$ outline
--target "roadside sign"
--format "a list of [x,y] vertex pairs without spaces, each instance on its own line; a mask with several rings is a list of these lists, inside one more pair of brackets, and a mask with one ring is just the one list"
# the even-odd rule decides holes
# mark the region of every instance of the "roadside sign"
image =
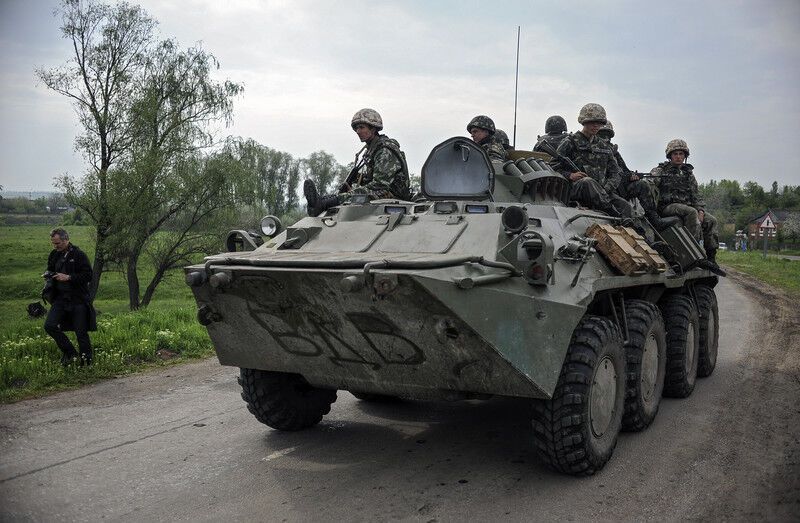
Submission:
[[767,214],[765,218],[759,226],[762,229],[776,229],[776,227],[771,218],[769,214]]

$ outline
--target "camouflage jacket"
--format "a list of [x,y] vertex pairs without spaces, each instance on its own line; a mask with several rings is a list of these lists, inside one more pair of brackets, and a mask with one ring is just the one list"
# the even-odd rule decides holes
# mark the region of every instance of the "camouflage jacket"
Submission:
[[613,150],[615,159],[620,169],[623,174],[629,174],[632,172],[627,166],[619,151],[618,145],[614,144],[609,141],[609,143]]
[[537,136],[537,143],[534,145],[533,150],[534,151],[547,153],[542,146],[542,142],[549,144],[553,149],[557,150],[559,146],[564,140],[568,135],[567,133],[560,133],[562,134]]
[[687,205],[699,210],[704,209],[705,205],[699,193],[698,185],[693,172],[693,166],[687,163],[676,165],[666,160],[650,171],[654,175],[653,182],[659,190],[658,208],[662,209],[673,202]]
[[630,183],[630,176],[632,172],[627,166],[624,160],[619,152],[619,148],[617,144],[612,143],[609,139],[604,139],[606,141],[613,151],[615,160],[616,160],[621,172],[620,183],[620,187],[623,187]]
[[505,161],[507,158],[507,152],[501,142],[497,140],[492,136],[488,137],[479,144],[484,149],[491,160]]
[[365,152],[354,168],[357,172],[351,193],[368,193],[372,199],[389,198],[410,199],[409,180],[409,173],[404,153],[400,149],[399,143],[385,135],[379,134],[367,144]]
[[[582,171],[595,180],[610,194],[614,193],[619,185],[622,178],[622,172],[614,156],[614,152],[608,142],[596,136],[589,139],[581,131],[571,133],[562,141],[557,150],[559,155],[572,160]],[[552,164],[554,168],[568,178],[573,171],[572,168],[558,160],[553,160]]]

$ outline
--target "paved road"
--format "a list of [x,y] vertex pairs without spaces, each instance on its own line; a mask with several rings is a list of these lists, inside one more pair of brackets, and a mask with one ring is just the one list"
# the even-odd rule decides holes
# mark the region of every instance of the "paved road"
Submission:
[[344,391],[319,427],[300,433],[279,433],[257,423],[239,398],[234,369],[220,367],[214,360],[111,381],[45,398],[0,407],[0,520],[70,521],[74,520],[307,521],[324,519],[367,521],[394,519],[429,521],[492,520],[681,520],[685,519],[784,520],[800,515],[800,342],[800,323],[792,303],[752,283],[747,290],[729,279],[716,288],[721,304],[721,350],[716,374],[699,382],[694,395],[686,400],[664,400],[656,423],[643,433],[622,435],[610,464],[595,477],[578,479],[554,474],[537,461],[530,449],[531,432],[526,402],[506,399],[464,403],[404,403],[389,406],[361,403]]

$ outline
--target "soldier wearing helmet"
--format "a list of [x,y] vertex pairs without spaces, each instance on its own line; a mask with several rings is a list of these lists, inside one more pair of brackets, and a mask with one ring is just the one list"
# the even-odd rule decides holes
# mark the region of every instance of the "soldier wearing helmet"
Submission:
[[605,212],[613,216],[632,217],[632,210],[627,201],[617,195],[617,188],[621,180],[622,172],[614,156],[613,151],[608,142],[598,137],[597,133],[607,122],[606,113],[603,107],[592,102],[582,107],[577,121],[583,126],[581,130],[568,134],[556,150],[560,159],[554,159],[551,165],[571,182],[571,199],[586,207]]
[[509,138],[506,132],[500,129],[496,129],[495,134],[495,140],[501,144],[506,151],[513,150],[512,146],[511,146]]
[[493,120],[487,116],[483,115],[478,115],[473,118],[467,126],[467,130],[474,142],[483,147],[487,154],[491,160],[505,161],[507,156],[506,150],[500,142],[495,138],[496,130]]
[[391,198],[402,199],[409,199],[409,173],[405,157],[398,142],[379,132],[384,128],[380,114],[373,109],[365,108],[356,112],[351,121],[351,127],[365,145],[356,154],[353,168],[344,183],[340,186],[338,194],[319,195],[314,182],[309,179],[305,180],[303,189],[307,204],[307,208],[309,216],[317,216],[329,208],[348,202],[353,194],[366,194],[371,199]]
[[553,115],[546,120],[545,127],[545,135],[537,137],[537,142],[533,148],[533,151],[546,152],[541,144],[544,142],[550,145],[553,149],[557,149],[560,144],[567,136],[567,124],[563,117],[557,115]]
[[715,263],[716,252],[719,246],[718,237],[717,221],[714,216],[705,212],[705,204],[699,192],[697,181],[693,173],[693,166],[686,162],[690,152],[687,143],[681,139],[673,139],[668,142],[665,150],[667,161],[661,163],[650,172],[654,177],[654,182],[659,191],[658,208],[661,215],[666,216],[676,216],[682,219],[683,224],[698,241],[702,241],[708,259]]
[[610,141],[615,135],[612,122],[606,119],[606,123],[597,133],[599,137],[606,141],[613,151],[614,156],[622,172],[621,180],[616,192],[621,198],[628,200],[637,198],[643,209],[647,219],[656,229],[660,231],[672,225],[672,221],[662,219],[657,210],[655,192],[652,185],[640,178],[637,173],[630,170],[619,152],[618,145]]

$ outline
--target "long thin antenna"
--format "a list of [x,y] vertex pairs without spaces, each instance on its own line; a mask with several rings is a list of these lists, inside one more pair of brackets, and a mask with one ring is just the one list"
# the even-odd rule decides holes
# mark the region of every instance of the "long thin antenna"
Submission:
[[517,111],[518,89],[519,56],[520,30],[520,26],[518,26],[518,36],[517,40],[516,61],[515,84],[514,116],[513,141],[513,147],[516,148],[516,140],[517,118]]

